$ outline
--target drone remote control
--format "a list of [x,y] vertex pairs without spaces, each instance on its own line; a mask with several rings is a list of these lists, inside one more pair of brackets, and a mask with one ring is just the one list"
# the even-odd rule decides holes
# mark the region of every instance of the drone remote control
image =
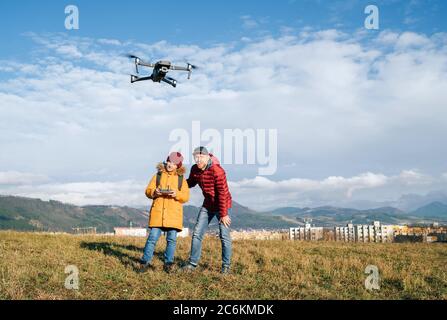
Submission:
[[174,191],[170,189],[161,189],[159,190],[163,195],[167,195],[172,193]]

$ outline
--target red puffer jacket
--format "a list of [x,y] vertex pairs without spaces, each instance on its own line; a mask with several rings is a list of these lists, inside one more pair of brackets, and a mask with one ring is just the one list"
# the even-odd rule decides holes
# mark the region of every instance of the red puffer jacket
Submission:
[[210,154],[211,158],[211,165],[204,170],[199,169],[195,164],[191,169],[189,178],[187,179],[188,185],[191,188],[198,184],[202,190],[203,195],[205,199],[203,205],[209,212],[219,212],[221,217],[228,215],[228,209],[232,207],[232,198],[228,186],[224,169],[221,167],[217,158]]

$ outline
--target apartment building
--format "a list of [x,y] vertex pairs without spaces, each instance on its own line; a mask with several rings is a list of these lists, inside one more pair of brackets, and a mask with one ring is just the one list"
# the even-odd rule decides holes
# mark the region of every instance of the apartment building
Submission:
[[351,223],[350,223],[346,225],[348,226],[342,227],[336,227],[334,228],[335,238],[336,241],[353,242],[355,241],[355,229],[353,224]]
[[394,230],[395,226],[391,225],[383,225],[378,221],[374,221],[373,225],[356,225],[354,226],[351,222],[344,227],[335,227],[335,237],[336,241],[355,242],[393,242],[394,236]]
[[310,225],[312,224],[308,223],[304,223],[306,224],[302,227],[300,227],[290,228],[289,238],[292,240],[297,240],[314,241],[323,240],[323,227],[315,227]]

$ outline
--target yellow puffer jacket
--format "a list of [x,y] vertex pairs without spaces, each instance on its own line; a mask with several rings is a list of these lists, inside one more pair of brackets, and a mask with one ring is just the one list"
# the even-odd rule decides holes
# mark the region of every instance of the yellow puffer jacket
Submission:
[[[172,172],[167,172],[163,163],[157,164],[157,169],[161,174],[159,189],[170,189],[176,191],[176,197],[174,198],[165,197],[161,196],[154,199],[154,193],[157,187],[156,182],[157,178],[157,174],[154,175],[146,189],[146,196],[153,200],[149,218],[149,227],[168,228],[173,228],[179,231],[183,230],[183,208],[182,204],[187,202],[189,199],[190,191],[185,176],[186,168],[183,166]],[[181,190],[178,190],[178,176],[183,175],[183,181]]]

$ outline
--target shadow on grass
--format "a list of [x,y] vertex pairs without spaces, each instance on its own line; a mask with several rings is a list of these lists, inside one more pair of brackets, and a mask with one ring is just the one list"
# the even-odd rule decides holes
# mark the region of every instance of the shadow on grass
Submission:
[[[111,256],[118,258],[125,267],[129,267],[133,269],[133,271],[138,272],[140,268],[140,259],[126,253],[122,251],[124,250],[137,252],[141,258],[143,254],[143,248],[132,245],[124,245],[115,243],[103,242],[87,242],[83,241],[80,245],[81,248],[89,250],[102,252],[104,255]],[[155,251],[153,255],[162,261],[164,261],[164,252],[159,252]],[[179,260],[176,256],[176,263],[179,267],[184,265],[187,261]]]
[[135,251],[141,252],[144,250],[136,246],[130,245],[122,245],[114,243],[104,242],[87,242],[83,241],[80,245],[81,248],[84,249],[101,252],[105,255],[114,257],[120,260],[120,261],[125,267],[129,267],[136,271],[138,270],[139,263],[140,259],[126,253],[122,250]]

